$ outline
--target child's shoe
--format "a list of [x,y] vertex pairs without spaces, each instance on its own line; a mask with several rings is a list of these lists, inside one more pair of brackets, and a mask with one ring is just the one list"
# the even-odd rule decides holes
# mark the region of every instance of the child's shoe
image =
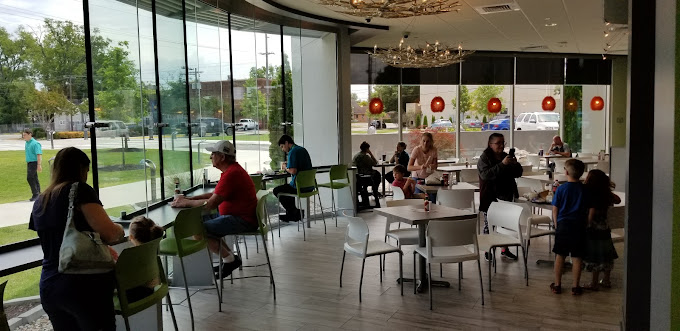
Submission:
[[561,285],[555,285],[555,283],[551,283],[550,286],[550,290],[551,288],[552,293],[557,294],[561,294]]

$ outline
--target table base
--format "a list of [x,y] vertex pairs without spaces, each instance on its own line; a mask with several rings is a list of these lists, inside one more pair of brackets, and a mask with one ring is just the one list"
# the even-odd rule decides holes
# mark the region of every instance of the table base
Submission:
[[[412,278],[398,278],[396,281],[398,285],[402,282],[406,283],[410,283],[417,282],[417,285],[416,290],[418,293],[422,293],[426,291],[428,288],[428,284],[427,277],[424,281],[416,280]],[[432,286],[450,288],[450,282],[446,281],[444,281],[432,280]]]

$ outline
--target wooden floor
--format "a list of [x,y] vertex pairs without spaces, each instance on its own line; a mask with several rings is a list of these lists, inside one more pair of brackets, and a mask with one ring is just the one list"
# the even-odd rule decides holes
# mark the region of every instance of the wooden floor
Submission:
[[[274,302],[268,278],[258,278],[235,281],[233,285],[225,281],[223,312],[218,312],[215,290],[200,291],[191,297],[196,321],[196,330],[336,330],[387,330],[442,329],[451,330],[504,329],[619,329],[622,298],[623,244],[616,245],[620,258],[616,262],[612,277],[613,288],[573,297],[570,292],[571,273],[565,273],[563,281],[566,291],[560,295],[552,294],[548,286],[553,280],[552,267],[534,263],[538,259],[549,259],[547,239],[540,238],[533,241],[529,258],[529,287],[525,286],[522,263],[518,261],[499,261],[496,275],[492,275],[492,292],[487,287],[487,263],[482,259],[485,305],[481,304],[478,275],[475,261],[465,263],[462,290],[457,289],[457,265],[444,265],[444,279],[452,282],[452,288],[434,288],[434,311],[429,310],[427,293],[413,294],[412,283],[405,284],[403,298],[396,282],[399,272],[397,255],[388,256],[383,283],[379,281],[379,263],[377,257],[367,259],[363,290],[363,302],[359,304],[358,291],[361,260],[348,255],[345,264],[343,287],[339,288],[339,275],[344,237],[347,220],[338,217],[338,228],[333,220],[327,219],[328,233],[324,235],[323,224],[319,221],[308,230],[306,242],[294,224],[283,226],[281,237],[267,243],[273,264],[278,301]],[[384,235],[384,218],[369,211],[359,215],[369,223],[372,239],[382,239]],[[191,330],[188,307],[185,302],[175,308],[180,330]],[[259,254],[255,253],[255,241],[248,239],[249,259],[243,259],[245,266],[265,261],[262,246]],[[412,246],[404,246],[404,275],[409,278],[413,274]],[[266,266],[235,271],[235,275],[268,274]],[[184,298],[184,290],[171,290],[173,301],[178,302]],[[164,326],[166,330],[173,330],[170,315],[164,311]],[[438,267],[433,267],[434,278],[439,280]],[[589,279],[590,274],[584,274],[583,280]]]

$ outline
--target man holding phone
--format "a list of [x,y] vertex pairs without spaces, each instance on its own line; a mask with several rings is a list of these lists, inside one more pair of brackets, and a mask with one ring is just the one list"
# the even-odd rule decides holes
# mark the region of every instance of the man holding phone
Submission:
[[[480,157],[477,165],[479,173],[480,183],[480,205],[479,210],[484,213],[484,233],[489,233],[488,224],[486,218],[486,213],[491,203],[498,200],[511,201],[520,196],[519,195],[515,178],[521,177],[523,170],[521,166],[517,161],[514,154],[515,149],[511,148],[509,154],[504,152],[505,144],[504,136],[499,133],[492,133],[488,140],[488,146]],[[517,257],[505,247],[502,251],[501,255],[512,260],[517,260]],[[486,259],[490,260],[489,252],[485,252]]]

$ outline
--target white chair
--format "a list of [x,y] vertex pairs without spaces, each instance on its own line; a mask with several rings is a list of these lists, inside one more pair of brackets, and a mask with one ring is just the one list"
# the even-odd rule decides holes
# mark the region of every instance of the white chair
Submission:
[[463,169],[461,170],[460,175],[460,181],[462,182],[475,183],[479,182],[479,172],[476,166],[476,164],[471,164],[471,168]]
[[[419,236],[417,228],[408,228],[400,229],[401,222],[392,220],[388,216],[385,223],[385,235],[384,242],[387,243],[389,238],[396,240],[397,246],[399,249],[403,245],[417,245],[419,242]],[[423,201],[419,199],[406,199],[402,200],[386,200],[386,207],[407,206],[422,206]],[[398,223],[398,227],[395,229],[391,229],[392,223]],[[383,255],[383,269],[384,271],[385,262],[385,258]]]
[[[458,263],[459,267],[459,273],[458,277],[459,291],[461,288],[462,262],[467,261],[477,261],[482,299],[482,305],[484,305],[483,284],[481,269],[479,249],[477,241],[476,229],[476,218],[456,221],[429,221],[426,233],[426,247],[417,247],[414,252],[414,275],[415,273],[415,260],[416,254],[423,256],[426,260],[428,264],[428,273],[430,308],[432,311],[432,284],[431,263]],[[414,283],[414,294],[416,288]]]
[[[365,261],[367,257],[376,256],[392,253],[399,253],[400,280],[403,276],[402,261],[403,252],[399,248],[377,240],[369,240],[369,229],[366,223],[362,218],[347,216],[349,223],[346,231],[343,256],[340,273],[340,287],[342,287],[342,275],[346,253],[349,253],[362,259],[362,265],[359,290],[359,301],[362,302],[362,289]],[[380,281],[382,282],[383,267],[380,265]],[[403,282],[401,282],[401,294],[403,297]],[[379,258],[380,264],[382,264],[382,259]]]
[[402,189],[399,187],[394,186],[392,187],[393,191],[393,200],[402,200],[406,199]]
[[437,204],[453,208],[470,210],[471,211],[477,213],[476,207],[474,201],[474,190],[451,190],[439,189],[437,195]]
[[[492,202],[487,212],[487,219],[491,232],[488,234],[478,235],[478,245],[483,250],[491,253],[493,259],[489,265],[489,291],[491,291],[491,264],[494,264],[494,273],[496,270],[495,248],[499,247],[516,246],[521,246],[525,271],[526,284],[528,287],[528,275],[526,254],[523,244],[523,235],[519,227],[523,209],[522,207],[508,203]],[[511,231],[503,230],[506,229]]]
[[566,161],[570,158],[560,158],[558,159],[554,159],[555,167],[555,172],[558,173],[565,173],[565,169],[564,171]]
[[531,154],[526,156],[528,163],[530,163],[534,168],[539,169],[540,167],[540,157],[537,155],[531,155]]
[[520,177],[519,178],[515,178],[518,188],[523,187],[527,187],[531,189],[532,191],[537,192],[541,192],[545,190],[544,185],[540,180],[539,180]]
[[533,173],[533,165],[529,164],[531,165],[522,165],[523,173],[524,176],[524,173]]
[[608,208],[607,218],[607,222],[611,230],[612,230],[611,234],[612,242],[614,243],[623,242],[625,237],[625,206],[613,206]]
[[[530,240],[533,238],[537,238],[543,236],[549,236],[549,246],[548,244],[549,255],[552,246],[551,242],[551,238],[555,233],[553,226],[552,218],[545,215],[532,214],[531,206],[525,203],[517,203],[513,202],[499,201],[499,202],[511,204],[519,206],[523,208],[520,220],[520,227],[522,234],[526,257],[528,257],[530,244]],[[548,227],[547,229],[538,227],[540,224]]]

